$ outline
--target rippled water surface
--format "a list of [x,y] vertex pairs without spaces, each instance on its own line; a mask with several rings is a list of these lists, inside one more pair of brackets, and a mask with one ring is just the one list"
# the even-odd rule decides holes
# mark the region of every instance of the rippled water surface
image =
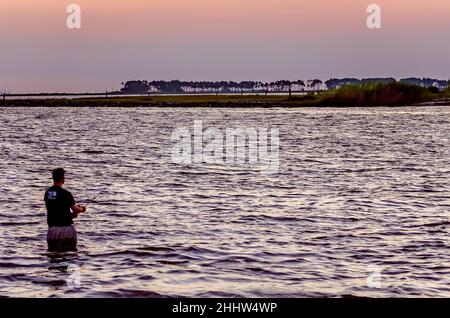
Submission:
[[[381,296],[450,296],[450,250],[449,246],[450,204],[450,108],[434,108],[368,109],[199,109],[17,108],[0,108],[0,296],[49,297],[119,297],[198,296],[252,297]],[[250,166],[193,165],[185,167],[171,162],[171,133],[176,126],[192,126],[194,120],[202,120],[204,128],[263,127],[280,129],[280,173],[266,176]],[[49,171],[58,166],[65,167],[68,173],[65,187],[82,203],[109,185],[107,189],[76,223],[79,235],[79,252],[66,254],[49,254],[46,250],[46,216],[42,194],[50,184]],[[76,277],[80,273],[80,288],[69,288],[67,278]]]

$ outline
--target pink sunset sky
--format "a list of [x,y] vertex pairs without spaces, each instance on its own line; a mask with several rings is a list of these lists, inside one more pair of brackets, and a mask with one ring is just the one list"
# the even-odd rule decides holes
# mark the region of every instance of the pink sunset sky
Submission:
[[[0,91],[20,93],[27,92],[57,92],[101,91],[119,89],[122,81],[135,79],[226,80],[253,80],[268,81],[280,79],[300,79],[340,77],[404,77],[415,76],[445,79],[450,78],[450,0],[442,0],[201,0],[1,0],[0,5]],[[66,25],[66,7],[72,3],[80,4],[82,11],[82,29],[70,31]],[[366,27],[366,7],[374,2],[382,7],[382,29],[370,30]]]

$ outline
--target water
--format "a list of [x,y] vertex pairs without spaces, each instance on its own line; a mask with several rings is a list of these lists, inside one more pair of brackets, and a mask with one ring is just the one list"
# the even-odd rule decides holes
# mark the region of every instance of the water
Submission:
[[[1,108],[0,143],[0,296],[49,297],[140,297],[180,296],[271,297],[421,296],[425,297],[450,296],[450,246],[449,242],[450,208],[450,108],[433,108],[369,109],[186,109]],[[250,127],[280,128],[281,145],[280,172],[276,175],[264,175],[252,167],[209,165],[182,166],[171,163],[171,132],[178,126],[192,126],[194,120],[203,120],[203,128]],[[49,172],[60,165],[68,171],[66,186],[80,202],[84,202],[109,185],[104,193],[76,223],[79,234],[79,253],[51,254],[46,251],[46,216],[43,204],[43,191],[50,185]]]

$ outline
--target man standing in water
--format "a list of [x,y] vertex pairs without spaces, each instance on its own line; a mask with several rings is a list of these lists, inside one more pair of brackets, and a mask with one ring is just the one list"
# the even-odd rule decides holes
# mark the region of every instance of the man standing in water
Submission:
[[52,175],[54,185],[46,191],[44,199],[47,211],[47,222],[49,227],[47,237],[48,249],[52,252],[57,252],[77,251],[77,235],[73,220],[75,218],[81,213],[86,212],[86,207],[84,207],[77,205],[71,193],[64,189],[62,187],[65,181],[65,172],[63,168],[60,168],[53,170]]

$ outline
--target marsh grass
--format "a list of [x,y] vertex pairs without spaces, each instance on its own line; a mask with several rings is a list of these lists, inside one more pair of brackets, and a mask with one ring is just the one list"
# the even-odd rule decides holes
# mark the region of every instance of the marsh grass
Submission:
[[448,98],[450,98],[450,87],[446,89],[443,93],[443,97]]
[[386,84],[365,84],[356,86],[352,85],[344,86],[336,90],[325,93],[321,98],[320,104],[324,105],[345,106],[397,106],[408,105],[428,101],[436,97],[430,90],[419,86],[401,83],[390,83]]

